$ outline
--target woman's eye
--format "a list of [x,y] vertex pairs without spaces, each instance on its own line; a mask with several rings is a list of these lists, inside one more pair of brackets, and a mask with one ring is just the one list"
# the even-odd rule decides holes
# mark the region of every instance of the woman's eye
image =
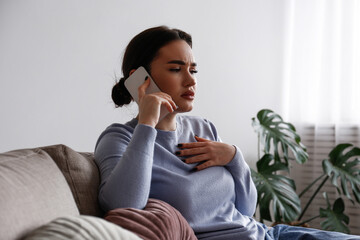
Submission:
[[[176,73],[181,71],[181,68],[171,68],[170,71],[172,72],[176,72]],[[190,69],[189,71],[191,74],[195,74],[198,73],[198,70],[194,69]]]

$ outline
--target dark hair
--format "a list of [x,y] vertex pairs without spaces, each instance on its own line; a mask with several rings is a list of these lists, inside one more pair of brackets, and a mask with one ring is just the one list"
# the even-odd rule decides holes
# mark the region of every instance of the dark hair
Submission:
[[150,74],[151,70],[150,67],[151,63],[157,55],[160,48],[175,40],[182,40],[186,41],[189,46],[192,47],[192,39],[190,35],[178,29],[171,29],[165,26],[160,26],[145,30],[134,37],[129,43],[127,47],[123,58],[122,69],[123,76],[114,86],[112,90],[112,98],[114,102],[116,107],[120,107],[126,104],[128,104],[133,100],[130,94],[125,87],[124,82],[129,76],[131,70],[143,66]]

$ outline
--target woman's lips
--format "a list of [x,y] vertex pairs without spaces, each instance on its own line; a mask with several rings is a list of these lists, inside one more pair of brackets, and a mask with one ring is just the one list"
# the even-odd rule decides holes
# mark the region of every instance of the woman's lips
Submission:
[[192,91],[186,91],[185,93],[181,95],[181,97],[189,100],[194,100],[195,97],[195,93]]

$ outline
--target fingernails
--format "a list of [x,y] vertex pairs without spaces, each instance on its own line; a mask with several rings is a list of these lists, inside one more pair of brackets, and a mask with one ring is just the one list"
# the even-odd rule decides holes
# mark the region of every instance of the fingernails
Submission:
[[177,156],[181,154],[181,152],[180,151],[176,151],[175,153]]
[[181,148],[182,146],[183,148],[183,144],[178,144],[177,147]]
[[144,80],[145,82],[148,78],[148,77],[147,75]]

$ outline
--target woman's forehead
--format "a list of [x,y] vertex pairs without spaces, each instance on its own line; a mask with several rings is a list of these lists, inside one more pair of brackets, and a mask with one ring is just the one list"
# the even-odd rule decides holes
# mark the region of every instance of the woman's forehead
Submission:
[[162,61],[167,62],[175,60],[180,60],[187,63],[194,63],[194,59],[191,47],[184,41],[182,40],[179,40],[171,42],[160,49],[158,55],[158,60]]

